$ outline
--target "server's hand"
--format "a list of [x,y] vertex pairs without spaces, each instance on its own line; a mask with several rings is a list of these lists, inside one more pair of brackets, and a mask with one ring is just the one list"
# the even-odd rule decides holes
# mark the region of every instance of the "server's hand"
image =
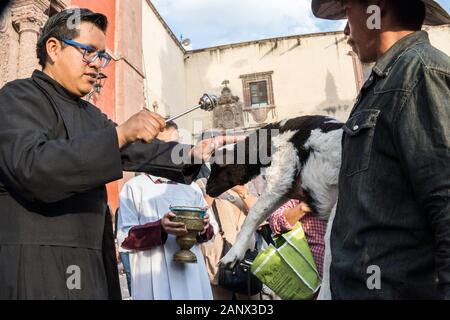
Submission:
[[175,222],[171,221],[171,218],[173,218],[177,216],[172,212],[167,212],[161,220],[161,223],[162,227],[167,234],[172,234],[178,236],[182,236],[187,234],[188,232],[184,223],[180,222]]
[[203,230],[200,232],[199,233],[200,236],[205,234],[209,228],[210,224],[210,219],[208,214],[205,214],[204,219],[203,217],[203,222],[204,226]]
[[130,117],[125,123],[120,126],[116,128],[118,139],[119,145],[119,149],[129,144],[139,140],[149,143],[161,132],[165,129],[166,123],[164,118],[158,114],[145,109]]

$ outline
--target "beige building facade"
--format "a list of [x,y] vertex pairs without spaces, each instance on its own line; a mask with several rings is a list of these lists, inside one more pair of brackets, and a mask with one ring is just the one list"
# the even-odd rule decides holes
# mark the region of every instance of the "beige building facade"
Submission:
[[[86,8],[105,14],[109,21],[109,28],[106,35],[108,53],[112,55],[115,61],[102,71],[106,75],[107,79],[99,80],[95,87],[97,90],[90,101],[96,104],[111,119],[118,123],[122,123],[145,106],[144,83],[145,78],[143,62],[142,37],[142,9],[141,0],[40,0],[12,0],[10,6],[4,13],[0,20],[0,88],[8,82],[17,79],[29,77],[35,69],[39,69],[36,53],[36,43],[44,25],[48,18],[63,9],[71,7],[75,15],[77,7]],[[124,181],[134,175],[130,173],[126,173],[125,180],[108,184],[109,203],[114,212],[118,205],[118,193]]]
[[[252,127],[277,120],[309,114],[325,114],[342,119],[346,117],[356,93],[355,76],[353,68],[353,59],[341,33],[298,36],[257,41],[188,52],[186,56],[187,104],[195,103],[195,94],[206,90],[218,94],[222,88],[222,82],[226,80],[233,94],[241,98],[243,105],[245,126]],[[199,119],[203,119],[206,126],[211,126],[211,117],[203,113],[198,115]]]
[[[225,86],[235,99],[224,105],[224,112],[209,113],[199,110],[177,120],[181,128],[197,137],[203,131],[218,128],[217,124],[228,123],[220,129],[229,129],[233,127],[244,130],[258,127],[271,122],[303,115],[313,114],[328,115],[342,121],[346,120],[361,87],[371,71],[371,65],[362,65],[347,43],[343,32],[332,32],[293,36],[240,43],[195,50],[185,50],[149,0],[143,2],[143,42],[146,79],[146,89],[147,103],[163,115],[174,115],[197,103],[203,93],[210,93],[220,96]],[[432,42],[436,47],[450,55],[450,26],[427,28]],[[243,123],[240,119],[243,114]]]
[[[174,115],[197,103],[203,93],[210,93],[220,96],[223,90],[234,99],[223,97],[220,110],[213,113],[198,111],[177,120],[181,128],[196,135],[205,130],[216,128],[227,129],[234,128],[245,129],[258,127],[270,122],[308,114],[322,114],[345,120],[364,81],[370,72],[370,66],[362,66],[347,44],[343,32],[333,32],[277,38],[233,44],[197,50],[186,50],[160,15],[150,0],[133,1],[132,6],[126,1],[100,0],[91,5],[93,10],[109,12],[114,30],[109,33],[109,48],[116,61],[115,65],[104,72],[109,76],[108,90],[100,104],[114,120],[120,123],[145,106],[166,116]],[[35,43],[42,27],[50,15],[70,5],[86,6],[90,1],[78,0],[15,0],[0,20],[0,87],[10,80],[28,77],[37,66]],[[428,28],[432,44],[450,55],[450,26]]]

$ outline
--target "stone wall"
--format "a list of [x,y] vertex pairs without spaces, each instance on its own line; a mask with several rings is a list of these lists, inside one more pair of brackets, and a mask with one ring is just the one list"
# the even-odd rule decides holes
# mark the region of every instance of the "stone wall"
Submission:
[[[146,98],[149,109],[156,111],[164,116],[173,115],[178,111],[183,109],[186,105],[186,85],[184,59],[184,50],[179,43],[175,36],[149,0],[142,1],[143,7],[143,27],[142,40],[144,55],[144,64],[146,76],[145,84],[146,90]],[[185,119],[179,119],[178,124],[182,123]]]
[[[246,127],[253,127],[279,120],[310,114],[328,115],[343,120],[347,118],[363,80],[363,71],[357,58],[350,54],[351,48],[347,45],[343,32],[328,33],[285,37],[227,45],[188,52],[185,57],[187,104],[194,104],[199,93],[205,91],[220,95],[223,80],[229,81],[228,85],[234,94],[239,97],[244,104],[245,120]],[[249,84],[256,81],[266,81],[267,85],[268,107],[252,107],[249,101]],[[187,124],[194,132],[199,125],[193,122],[203,122],[203,129],[210,129],[212,125],[211,115],[198,110],[190,119],[186,119]]]
[[36,68],[39,68],[36,52],[36,43],[42,28],[48,19],[49,13],[56,12],[64,8],[68,5],[69,0],[13,0],[10,6],[3,14],[0,20],[0,41],[1,45],[0,50],[0,88],[7,82],[17,79],[29,77]]

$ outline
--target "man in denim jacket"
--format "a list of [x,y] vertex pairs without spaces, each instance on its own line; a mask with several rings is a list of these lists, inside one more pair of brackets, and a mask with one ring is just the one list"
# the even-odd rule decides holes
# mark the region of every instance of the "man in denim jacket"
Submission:
[[332,260],[330,271],[331,298],[339,299],[450,299],[450,58],[431,45],[427,33],[421,30],[422,24],[437,25],[450,23],[450,16],[435,1],[429,0],[313,0],[312,6],[315,16],[328,19],[349,19],[345,31],[349,43],[364,63],[376,62],[372,73],[363,87],[344,129],[342,163],[339,180],[339,198],[331,235]]

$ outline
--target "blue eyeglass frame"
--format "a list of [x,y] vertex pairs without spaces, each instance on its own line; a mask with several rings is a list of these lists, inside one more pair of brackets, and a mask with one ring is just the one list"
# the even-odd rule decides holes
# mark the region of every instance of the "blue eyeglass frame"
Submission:
[[[97,60],[98,57],[102,63],[101,67],[104,68],[109,64],[112,59],[112,58],[108,53],[99,51],[95,48],[90,46],[85,45],[69,39],[64,39],[60,40],[62,41],[68,45],[78,47],[84,50],[83,57],[83,59],[90,63],[92,63]],[[89,52],[96,52],[95,56],[91,59],[87,59],[85,55]],[[104,59],[103,61],[101,60]]]

